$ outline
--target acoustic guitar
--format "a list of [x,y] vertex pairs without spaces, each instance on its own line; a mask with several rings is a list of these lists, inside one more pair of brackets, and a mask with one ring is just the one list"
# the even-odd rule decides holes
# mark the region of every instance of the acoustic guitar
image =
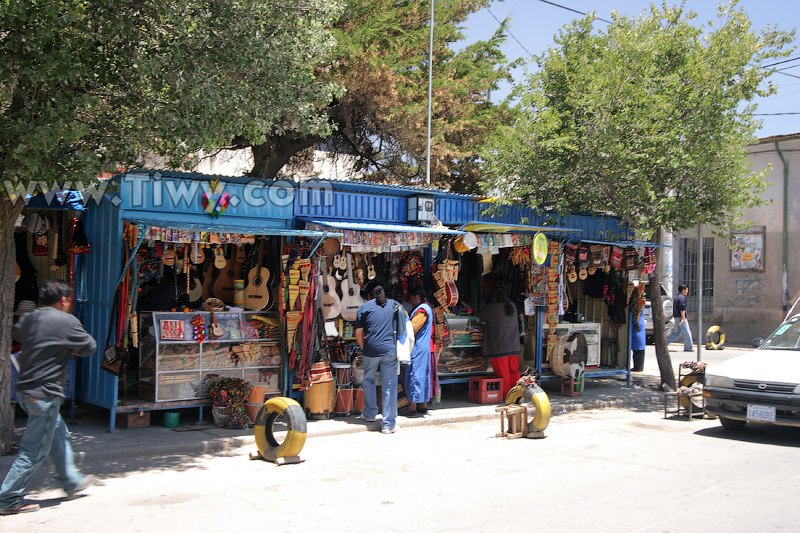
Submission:
[[234,299],[234,280],[239,279],[241,275],[241,263],[238,262],[233,253],[226,262],[226,266],[220,270],[219,274],[214,284],[213,296],[232,306]]
[[244,307],[249,310],[262,310],[271,308],[273,304],[272,293],[270,289],[270,280],[271,274],[268,268],[264,267],[262,262],[264,250],[264,239],[262,237],[258,247],[257,258],[257,266],[251,269],[248,274],[248,283],[244,291]]
[[221,245],[218,244],[214,250],[214,265],[219,271],[225,268],[227,264],[223,250]]
[[209,330],[211,338],[217,338],[223,336],[223,331],[219,323],[217,322],[213,306],[208,306],[211,318],[211,322]]
[[322,291],[323,313],[325,320],[333,320],[341,314],[341,300],[336,291],[336,279],[331,275],[329,267],[324,267],[320,265],[320,273],[319,278]]
[[213,297],[214,278],[213,271],[214,270],[213,263],[213,259],[209,257],[203,262],[202,269],[202,275],[203,279],[202,284],[202,293],[203,301]]
[[351,255],[348,253],[346,257],[347,267],[347,278],[342,280],[341,285],[342,296],[341,301],[341,315],[344,320],[354,322],[357,318],[358,309],[364,302],[360,295],[360,286],[354,282],[353,276]]
[[371,254],[367,254],[367,279],[372,280],[376,278],[376,270],[374,265],[372,261],[374,254],[370,253]]
[[200,246],[199,242],[194,242],[192,246],[191,259],[192,263],[196,265],[205,262],[205,254],[203,250]]
[[[162,261],[163,265],[168,266],[175,266],[177,259],[177,254],[174,247],[168,247],[163,253],[162,257]],[[165,249],[167,246],[165,243]]]

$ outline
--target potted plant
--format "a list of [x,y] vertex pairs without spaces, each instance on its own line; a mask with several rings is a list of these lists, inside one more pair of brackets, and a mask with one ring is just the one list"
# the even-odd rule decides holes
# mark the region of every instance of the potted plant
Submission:
[[245,405],[250,392],[249,383],[239,378],[223,377],[207,375],[207,391],[212,400],[212,410],[216,424],[231,429],[240,429],[248,427],[250,421],[245,410]]

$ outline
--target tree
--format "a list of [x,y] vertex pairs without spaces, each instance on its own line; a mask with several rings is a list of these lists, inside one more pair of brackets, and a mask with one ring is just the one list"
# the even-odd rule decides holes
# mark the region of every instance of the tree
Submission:
[[[264,143],[240,134],[232,145],[236,148],[252,147],[255,163],[250,175],[262,178],[273,179],[289,160],[303,150],[322,143],[331,153],[355,157],[356,167],[373,180],[415,184],[424,183],[426,150],[429,26],[429,4],[425,2],[384,0],[350,0],[344,14],[332,29],[337,42],[333,64],[317,73],[320,80],[333,80],[344,85],[346,92],[334,100],[325,110],[333,133],[310,135],[288,124],[269,135]],[[500,81],[509,78],[509,69],[516,63],[508,63],[500,48],[505,38],[504,22],[491,39],[474,43],[460,50],[453,49],[464,38],[459,28],[468,15],[487,5],[489,0],[437,0],[435,5],[431,171],[433,185],[465,192],[476,191],[479,173],[476,151],[498,124],[510,122],[506,103],[492,104],[488,92],[497,88]]]
[[[338,0],[262,1],[213,2],[196,0],[27,0],[0,2],[0,234],[0,353],[9,354],[14,294],[13,273],[13,223],[24,207],[17,192],[37,189],[37,183],[81,183],[88,186],[98,174],[138,160],[141,154],[152,152],[168,156],[172,162],[184,161],[199,149],[212,150],[228,142],[235,135],[246,135],[256,143],[288,124],[297,132],[326,135],[331,126],[319,110],[342,91],[333,80],[320,80],[315,73],[334,45],[329,29],[342,6]],[[7,452],[13,435],[13,419],[9,401],[10,364],[8,357],[0,357],[0,454]]]
[[[539,69],[516,88],[519,117],[512,126],[501,127],[485,149],[486,188],[501,192],[507,202],[518,201],[563,212],[571,210],[612,212],[637,229],[639,237],[661,239],[661,233],[708,223],[724,230],[739,220],[746,209],[761,202],[765,173],[749,173],[745,146],[755,141],[754,96],[773,94],[774,86],[762,84],[772,71],[763,67],[768,59],[788,55],[784,50],[794,34],[767,27],[757,36],[745,14],[737,10],[734,4],[719,6],[718,23],[694,26],[695,14],[680,6],[651,8],[636,19],[614,13],[608,28],[595,28],[593,15],[569,24],[560,31],[552,48],[536,58]],[[663,382],[675,388],[675,379],[662,329],[655,328],[657,355]],[[648,284],[655,324],[663,323],[658,282]],[[650,280],[661,280],[659,271]]]

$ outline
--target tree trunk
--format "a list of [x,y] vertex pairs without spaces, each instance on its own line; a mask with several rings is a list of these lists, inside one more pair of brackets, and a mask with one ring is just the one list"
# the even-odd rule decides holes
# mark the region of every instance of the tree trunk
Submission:
[[8,454],[13,440],[14,422],[14,411],[10,403],[11,362],[8,356],[11,352],[11,333],[13,322],[14,301],[15,293],[15,265],[14,224],[24,205],[20,199],[14,204],[3,194],[0,198],[0,455]]
[[284,135],[276,135],[268,137],[268,141],[264,144],[251,146],[254,162],[253,170],[248,174],[252,177],[269,180],[273,180],[294,155],[309,147],[314,145],[321,141],[320,137],[305,135],[297,135],[289,133]]
[[[665,323],[663,311],[660,287],[663,269],[663,263],[664,257],[663,248],[656,248],[657,261],[655,270],[650,276],[648,284],[648,296],[651,303],[651,310],[653,326],[653,337],[656,351],[656,355],[660,371],[662,386],[666,385],[675,391],[676,387],[676,381],[671,359],[669,352],[663,325]],[[658,228],[655,235],[655,242],[662,243],[663,228]]]

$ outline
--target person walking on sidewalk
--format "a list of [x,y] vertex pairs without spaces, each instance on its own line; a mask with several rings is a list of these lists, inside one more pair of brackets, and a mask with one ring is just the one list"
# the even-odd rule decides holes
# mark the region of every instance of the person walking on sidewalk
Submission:
[[684,284],[680,284],[678,288],[678,293],[674,300],[673,314],[675,322],[675,327],[672,333],[667,336],[666,343],[669,344],[683,337],[684,347],[684,351],[693,351],[693,341],[691,332],[688,321],[687,314],[686,296],[688,293],[688,286]]
[[362,418],[368,421],[376,421],[377,411],[376,375],[379,369],[381,377],[382,407],[381,433],[394,433],[397,413],[397,384],[398,366],[394,328],[394,313],[395,301],[387,298],[383,286],[370,281],[364,289],[370,299],[359,307],[355,327],[355,338],[362,350],[362,364],[364,368],[364,377],[362,383],[364,394],[364,407]]
[[433,311],[426,301],[426,293],[424,287],[414,287],[409,291],[411,304],[415,306],[410,317],[415,337],[415,341],[411,356],[411,364],[401,366],[403,386],[409,405],[400,414],[404,416],[417,416],[426,414],[428,410],[427,402],[431,399],[431,352],[433,324]]
[[17,456],[0,487],[0,516],[40,510],[39,504],[24,502],[24,493],[48,455],[55,466],[57,481],[70,499],[88,487],[95,478],[82,475],[75,466],[67,427],[60,414],[71,355],[88,356],[96,351],[96,342],[84,329],[79,320],[70,313],[72,290],[66,282],[59,280],[47,280],[38,292],[41,307],[27,313],[13,326],[12,338],[22,344],[18,358],[19,374],[16,388],[17,402],[29,416]]

